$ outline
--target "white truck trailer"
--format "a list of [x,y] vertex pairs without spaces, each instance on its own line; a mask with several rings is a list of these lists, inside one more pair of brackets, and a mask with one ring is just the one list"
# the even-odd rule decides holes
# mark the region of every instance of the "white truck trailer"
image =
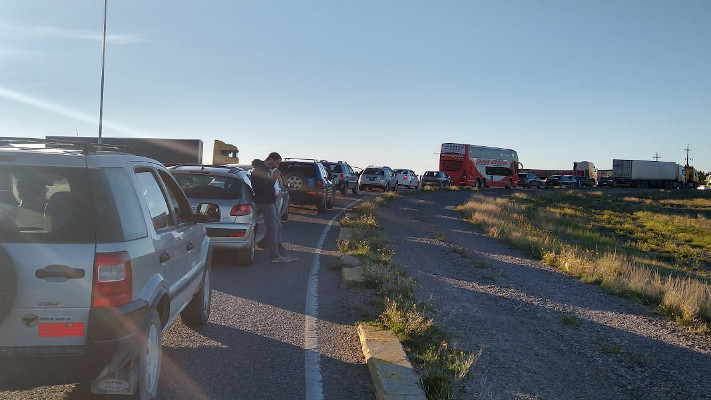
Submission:
[[631,160],[613,159],[612,178],[616,186],[626,186],[646,188],[648,187],[657,188],[679,188],[685,186],[685,182],[684,167],[674,162],[653,161],[643,160]]

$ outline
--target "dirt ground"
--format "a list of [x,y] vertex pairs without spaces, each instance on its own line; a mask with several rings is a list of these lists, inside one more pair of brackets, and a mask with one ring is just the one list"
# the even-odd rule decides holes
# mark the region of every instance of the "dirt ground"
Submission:
[[[597,286],[583,283],[518,252],[499,242],[474,231],[453,207],[466,201],[471,194],[465,191],[409,192],[380,210],[381,223],[395,251],[394,262],[407,268],[418,283],[417,293],[421,302],[430,303],[436,311],[435,323],[450,334],[458,349],[483,352],[467,377],[455,390],[454,399],[576,399],[604,400],[631,399],[658,400],[681,399],[711,399],[711,338],[687,333],[683,328],[653,313],[648,307],[604,292]],[[466,248],[466,255],[453,251],[458,247]]]

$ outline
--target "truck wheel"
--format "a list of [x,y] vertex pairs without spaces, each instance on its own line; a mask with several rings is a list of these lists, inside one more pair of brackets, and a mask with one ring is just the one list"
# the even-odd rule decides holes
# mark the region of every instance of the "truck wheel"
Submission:
[[199,291],[194,294],[190,302],[181,313],[181,319],[185,325],[194,326],[204,325],[208,321],[211,309],[211,267],[207,266],[205,270],[202,285]]
[[0,246],[0,323],[2,323],[7,316],[14,302],[17,288],[16,281],[16,273],[9,256],[4,247]]

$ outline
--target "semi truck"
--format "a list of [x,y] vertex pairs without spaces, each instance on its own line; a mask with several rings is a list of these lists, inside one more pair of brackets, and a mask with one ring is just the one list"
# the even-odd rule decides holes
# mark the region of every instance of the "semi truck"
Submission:
[[683,166],[675,162],[671,162],[640,160],[633,160],[613,159],[612,179],[616,186],[625,186],[645,188],[678,188],[685,187],[685,172]]
[[587,161],[573,162],[573,169],[522,169],[521,172],[529,172],[534,174],[540,178],[543,179],[547,178],[553,175],[575,175],[584,185],[591,186],[597,186],[598,180],[598,173],[594,163]]

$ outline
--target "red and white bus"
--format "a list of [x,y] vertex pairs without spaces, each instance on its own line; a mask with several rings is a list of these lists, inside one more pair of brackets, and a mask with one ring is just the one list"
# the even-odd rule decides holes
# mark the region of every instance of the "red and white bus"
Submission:
[[518,181],[517,174],[520,166],[517,153],[511,149],[498,148],[466,144],[448,143],[441,144],[439,168],[447,174],[454,185],[474,186],[480,188],[491,186],[499,186],[509,188],[517,187]]

